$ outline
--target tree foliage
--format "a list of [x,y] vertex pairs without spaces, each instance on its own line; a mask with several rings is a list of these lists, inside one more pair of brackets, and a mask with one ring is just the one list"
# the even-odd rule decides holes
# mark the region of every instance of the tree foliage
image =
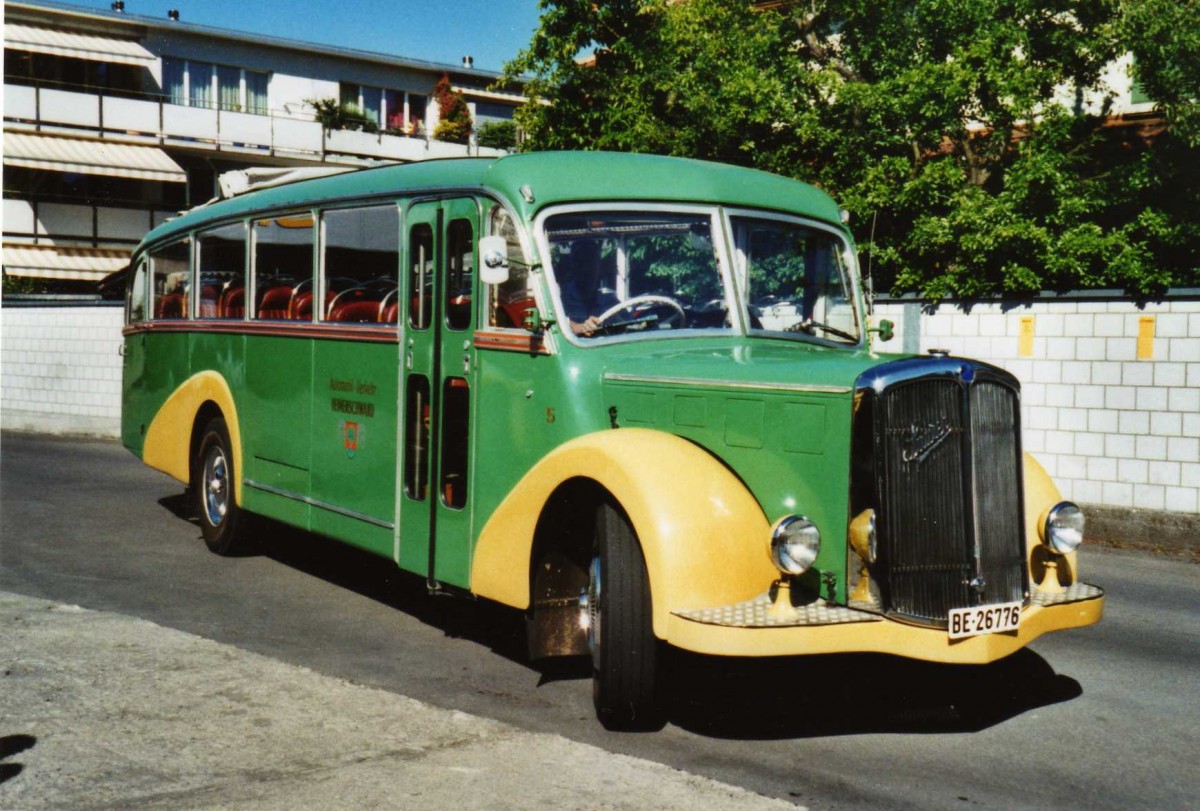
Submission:
[[[1199,35],[1194,1],[1130,0],[1123,4],[1102,0],[912,0],[900,4],[865,0],[799,0],[765,9],[719,0],[542,0],[542,22],[530,45],[505,69],[509,78],[527,77],[526,91],[552,103],[524,106],[518,120],[529,135],[524,148],[612,149],[699,157],[761,168],[821,185],[851,210],[857,238],[879,289],[916,290],[936,296],[1115,286],[1142,292],[1200,282],[1200,163],[1194,119]],[[1143,86],[1162,103],[1171,126],[1148,143],[1142,128],[1112,126],[1103,109],[1089,113],[1083,99],[1103,95],[1100,77],[1107,64],[1132,48]]]
[[434,86],[433,95],[439,109],[439,120],[433,135],[435,139],[451,143],[465,144],[469,141],[473,126],[472,118],[467,104],[460,93],[453,90],[448,75],[444,74]]

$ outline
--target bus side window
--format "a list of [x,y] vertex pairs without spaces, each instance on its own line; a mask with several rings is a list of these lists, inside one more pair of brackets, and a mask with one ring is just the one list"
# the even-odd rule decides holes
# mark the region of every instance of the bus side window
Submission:
[[146,320],[147,316],[146,308],[147,290],[147,261],[143,258],[137,265],[131,278],[128,291],[127,319],[128,323],[138,323]]
[[255,298],[254,317],[264,320],[287,320],[312,321],[311,297],[312,293],[314,244],[313,233],[314,218],[309,213],[299,213],[254,221],[254,268]]
[[464,330],[470,325],[471,319],[472,288],[474,281],[474,236],[471,222],[466,219],[454,219],[449,224],[447,238],[447,267],[445,317],[447,326],[453,330]]
[[190,237],[150,252],[153,318],[163,320],[176,320],[189,318],[190,260],[191,242]]
[[407,385],[405,416],[406,423],[405,432],[404,476],[405,492],[410,499],[423,502],[427,496],[428,483],[427,479],[429,444],[430,412],[430,388],[428,379],[422,375],[414,374],[409,377]]
[[507,244],[507,254],[509,259],[508,280],[499,285],[487,285],[484,293],[487,304],[487,323],[489,327],[506,328],[522,328],[526,310],[534,306],[533,296],[528,287],[528,268],[525,262],[518,235],[516,224],[508,211],[500,205],[494,205],[489,215],[488,234],[495,236],[503,236]]
[[319,317],[322,321],[396,324],[399,310],[397,290],[399,266],[399,209],[394,205],[324,211],[322,215],[323,288],[324,293]]
[[200,292],[198,318],[243,319],[245,310],[246,226],[239,222],[197,234]]
[[432,306],[433,272],[434,259],[433,250],[433,231],[429,223],[416,223],[410,231],[409,292],[411,300],[408,304],[408,324],[415,329],[425,329],[429,326]]

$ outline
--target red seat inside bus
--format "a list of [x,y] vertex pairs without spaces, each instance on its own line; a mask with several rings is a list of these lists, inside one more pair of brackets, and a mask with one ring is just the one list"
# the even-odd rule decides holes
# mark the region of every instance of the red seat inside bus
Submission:
[[227,289],[222,293],[217,305],[217,318],[228,319],[243,319],[245,312],[245,288],[240,286]]
[[328,321],[365,323],[378,321],[380,312],[380,301],[362,299],[358,300],[344,301],[334,304]]
[[187,317],[187,299],[184,293],[174,293],[159,297],[155,309],[155,317],[161,319],[181,319]]
[[279,286],[268,289],[263,294],[258,307],[257,317],[261,319],[289,320],[289,308],[292,297],[292,286]]
[[201,299],[199,303],[199,318],[213,318],[218,317],[219,301],[219,287],[215,285],[204,285],[201,289]]
[[499,305],[503,316],[507,317],[508,324],[500,323],[499,326],[523,327],[526,311],[536,306],[533,297],[523,293],[500,301]]

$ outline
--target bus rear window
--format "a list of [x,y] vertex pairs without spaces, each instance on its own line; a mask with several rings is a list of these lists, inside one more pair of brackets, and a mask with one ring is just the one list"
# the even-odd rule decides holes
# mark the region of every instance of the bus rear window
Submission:
[[189,314],[190,270],[190,255],[191,243],[190,239],[185,239],[150,252],[153,305],[154,319],[171,320],[186,319]]

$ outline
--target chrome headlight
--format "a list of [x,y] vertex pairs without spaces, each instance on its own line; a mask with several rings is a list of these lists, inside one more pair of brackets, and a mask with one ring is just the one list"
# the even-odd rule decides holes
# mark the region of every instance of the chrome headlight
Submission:
[[1063,501],[1054,506],[1047,515],[1043,535],[1044,542],[1054,553],[1067,554],[1074,551],[1083,540],[1085,519],[1081,510],[1075,503]]
[[770,556],[774,564],[783,574],[798,575],[808,570],[816,560],[820,547],[820,534],[815,524],[806,517],[791,515],[781,519],[773,526],[770,541]]

